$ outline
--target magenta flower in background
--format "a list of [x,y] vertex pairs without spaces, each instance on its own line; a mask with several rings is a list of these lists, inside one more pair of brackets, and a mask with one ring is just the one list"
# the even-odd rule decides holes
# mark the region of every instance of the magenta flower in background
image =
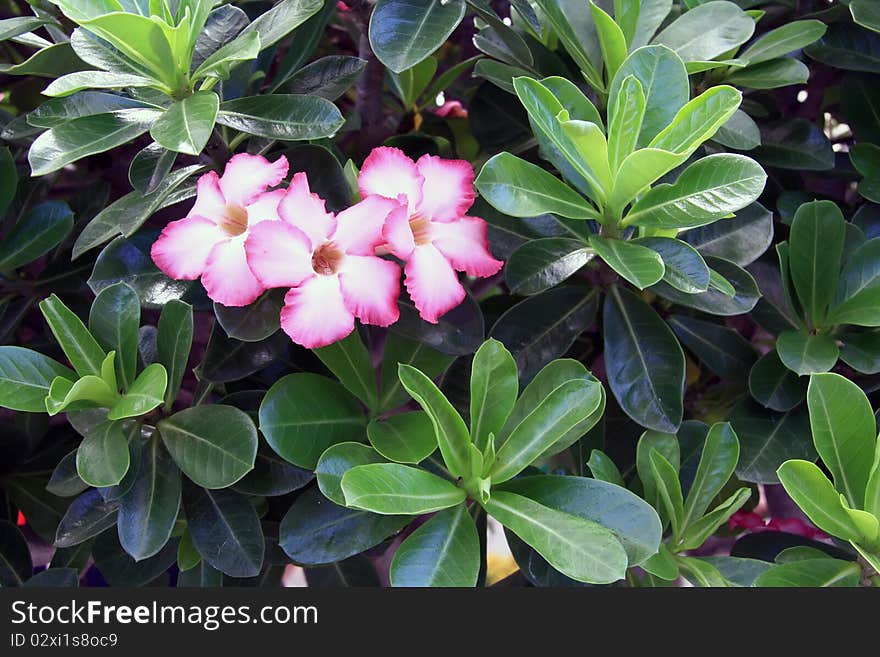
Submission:
[[364,163],[358,179],[359,190],[363,198],[378,197],[395,200],[401,205],[390,214],[383,229],[383,236],[391,253],[405,261],[405,285],[422,318],[431,323],[462,302],[466,294],[455,271],[478,277],[491,276],[500,270],[504,263],[493,258],[489,250],[485,220],[465,215],[475,199],[473,184],[474,174],[472,166],[464,160],[448,160],[429,155],[422,156],[416,163],[397,148],[380,147],[373,150]]
[[168,224],[152,247],[152,257],[157,266],[170,277],[180,280],[193,280],[199,278],[211,299],[225,306],[244,306],[253,302],[265,289],[248,267],[244,247],[245,240],[252,227],[266,220],[278,220],[277,206],[285,194],[284,190],[266,191],[281,182],[288,173],[288,161],[283,155],[273,162],[259,155],[237,154],[229,160],[221,178],[214,172],[207,173],[198,180],[196,202],[185,218]]
[[281,326],[292,340],[308,348],[317,348],[334,343],[352,333],[355,318],[366,324],[387,326],[397,321],[399,314],[397,303],[400,290],[400,269],[398,265],[375,255],[375,248],[382,240],[382,227],[388,214],[398,204],[382,197],[368,198],[336,215],[325,211],[325,202],[310,190],[306,173],[296,173],[278,209],[281,221],[260,223],[251,230],[245,242],[248,264],[256,277],[265,288],[289,287],[281,314]]

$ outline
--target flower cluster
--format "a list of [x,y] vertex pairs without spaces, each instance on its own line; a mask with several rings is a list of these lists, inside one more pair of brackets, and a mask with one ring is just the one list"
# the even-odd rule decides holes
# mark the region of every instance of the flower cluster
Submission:
[[415,162],[397,148],[375,148],[364,163],[357,182],[362,201],[337,214],[326,211],[324,200],[310,190],[306,173],[295,173],[286,189],[275,189],[288,174],[288,162],[282,155],[273,163],[258,155],[238,154],[228,162],[222,178],[212,171],[198,179],[196,203],[185,218],[169,223],[152,247],[152,256],[159,268],[174,279],[201,280],[210,298],[224,306],[244,306],[253,302],[268,288],[288,288],[281,314],[281,328],[296,342],[308,348],[324,347],[347,336],[354,328],[355,318],[366,324],[388,326],[397,321],[401,266],[388,257],[389,253],[403,263],[404,284],[421,317],[431,323],[462,302],[466,294],[457,272],[481,278],[497,273],[503,264],[490,254],[484,220],[466,215],[474,200],[473,169],[468,162],[425,155]]

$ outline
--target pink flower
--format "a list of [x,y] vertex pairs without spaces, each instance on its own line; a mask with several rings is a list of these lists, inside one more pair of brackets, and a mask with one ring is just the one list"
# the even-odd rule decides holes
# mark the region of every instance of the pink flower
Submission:
[[193,280],[199,278],[211,299],[225,306],[244,306],[253,302],[265,289],[249,269],[245,255],[244,244],[250,230],[262,221],[279,219],[276,207],[285,194],[285,190],[265,191],[280,183],[287,174],[288,162],[282,155],[274,163],[259,155],[237,154],[228,161],[223,176],[218,178],[216,172],[209,172],[198,179],[196,203],[185,218],[168,224],[152,247],[152,258],[160,269],[175,280]]
[[434,114],[442,118],[468,118],[468,111],[463,106],[461,102],[457,100],[450,100],[433,110]]
[[425,154],[415,163],[398,148],[380,147],[373,150],[364,163],[358,179],[359,190],[363,198],[381,197],[398,201],[401,205],[389,215],[382,233],[392,254],[405,261],[405,285],[422,318],[431,323],[463,301],[466,294],[455,271],[462,271],[471,276],[487,277],[498,272],[504,263],[493,258],[489,250],[486,224],[481,218],[465,216],[475,197],[473,185],[474,173],[470,164],[462,160],[447,160]]
[[400,267],[375,255],[375,248],[381,241],[382,224],[396,203],[380,197],[367,198],[335,216],[325,211],[325,202],[310,190],[306,173],[296,173],[278,208],[281,221],[260,223],[251,230],[245,242],[247,262],[256,277],[264,287],[290,287],[281,314],[281,326],[292,340],[308,348],[317,348],[331,344],[352,333],[355,317],[367,324],[387,326],[399,319],[397,300],[400,290]]

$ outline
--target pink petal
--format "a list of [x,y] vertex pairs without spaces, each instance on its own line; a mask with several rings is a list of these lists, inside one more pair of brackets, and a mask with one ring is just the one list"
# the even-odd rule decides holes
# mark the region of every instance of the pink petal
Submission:
[[244,245],[244,236],[239,236],[216,245],[210,252],[201,281],[211,299],[227,307],[238,307],[247,305],[255,301],[265,289],[256,278],[248,267]]
[[431,323],[437,323],[438,318],[462,302],[466,294],[453,268],[440,251],[430,244],[415,247],[405,267],[405,284],[410,296],[423,319]]
[[218,182],[227,203],[243,207],[250,205],[256,198],[270,187],[278,185],[287,175],[288,165],[286,157],[281,156],[274,162],[270,162],[262,156],[244,153],[233,156],[227,163],[223,175]]
[[364,162],[358,178],[359,191],[363,199],[373,194],[396,200],[402,195],[406,197],[409,206],[414,209],[422,201],[422,188],[424,181],[414,162],[399,149],[390,147],[379,147],[374,149]]
[[316,275],[300,286],[292,289],[285,295],[285,304],[281,312],[281,327],[293,341],[307,348],[312,349],[329,345],[349,335],[354,328],[354,316],[345,304],[337,276],[322,276]]
[[336,218],[337,226],[332,238],[335,243],[346,253],[359,255],[373,255],[375,247],[384,242],[382,232],[386,219],[391,211],[401,207],[397,202],[380,196],[369,196],[355,205],[338,214]]
[[314,274],[311,263],[312,253],[308,238],[297,228],[283,221],[264,221],[249,230],[245,243],[245,251],[249,268],[260,283],[267,288],[296,286]]
[[151,247],[151,255],[157,266],[170,277],[179,280],[193,280],[199,277],[204,270],[210,253],[217,243],[228,238],[219,226],[209,219],[199,216],[191,217],[168,223]]
[[225,216],[227,203],[220,188],[217,172],[211,171],[201,176],[197,182],[197,195],[195,203],[187,216],[200,216],[218,222]]
[[401,206],[391,211],[386,220],[382,230],[382,238],[387,243],[390,250],[394,255],[404,260],[408,259],[412,253],[415,246],[414,238],[409,221],[409,215],[406,207]]
[[349,255],[345,258],[339,277],[342,292],[346,305],[361,322],[386,327],[399,320],[399,311],[397,301],[400,291],[400,267],[396,264],[378,257],[368,256]]
[[447,222],[464,215],[474,202],[475,197],[473,168],[467,161],[443,159],[435,156],[424,155],[417,162],[418,171],[424,179],[423,196],[417,212],[434,221]]
[[272,220],[279,220],[278,207],[279,204],[286,194],[286,190],[274,190],[260,195],[250,204],[246,208],[248,216],[248,226],[251,227],[263,221]]
[[433,243],[447,258],[456,270],[463,271],[471,276],[486,277],[496,273],[504,266],[502,262],[493,258],[489,250],[487,235],[487,226],[484,220],[474,217],[464,217],[449,223],[431,223]]
[[326,241],[336,228],[336,221],[333,215],[325,211],[325,201],[310,191],[308,180],[305,173],[299,172],[294,175],[284,197],[278,205],[278,213],[282,219],[299,229],[309,238],[312,249],[316,249]]

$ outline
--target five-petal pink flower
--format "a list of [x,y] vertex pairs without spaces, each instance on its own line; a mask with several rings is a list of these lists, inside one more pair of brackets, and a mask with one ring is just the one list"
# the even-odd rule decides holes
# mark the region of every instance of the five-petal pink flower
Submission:
[[373,150],[364,163],[358,179],[360,193],[364,199],[377,196],[398,201],[399,207],[390,214],[383,228],[383,236],[391,253],[405,261],[405,286],[422,318],[431,323],[462,302],[465,296],[465,291],[455,270],[477,277],[491,276],[499,271],[504,263],[493,258],[489,250],[486,222],[482,219],[465,215],[474,202],[473,169],[468,162],[461,160],[447,160],[425,154],[416,163],[397,148],[380,147]]
[[259,155],[239,154],[229,159],[222,177],[211,171],[198,179],[196,203],[185,218],[168,224],[152,247],[151,254],[158,267],[170,277],[180,280],[193,280],[199,278],[211,299],[225,306],[245,306],[255,301],[265,288],[252,273],[246,261],[244,244],[250,230],[260,222],[279,219],[276,208],[285,194],[284,190],[266,191],[276,186],[287,176],[288,162],[283,155],[273,163]]
[[366,324],[389,326],[399,319],[397,301],[400,290],[400,269],[398,265],[375,255],[375,248],[380,243],[382,227],[388,214],[397,203],[381,197],[370,197],[334,216],[325,210],[325,202],[310,190],[306,174],[297,172],[278,208],[281,221],[260,223],[252,229],[245,243],[248,264],[258,280],[267,288],[289,287],[281,314],[281,328],[296,342],[308,348],[317,348],[334,343],[352,333],[355,318]]

